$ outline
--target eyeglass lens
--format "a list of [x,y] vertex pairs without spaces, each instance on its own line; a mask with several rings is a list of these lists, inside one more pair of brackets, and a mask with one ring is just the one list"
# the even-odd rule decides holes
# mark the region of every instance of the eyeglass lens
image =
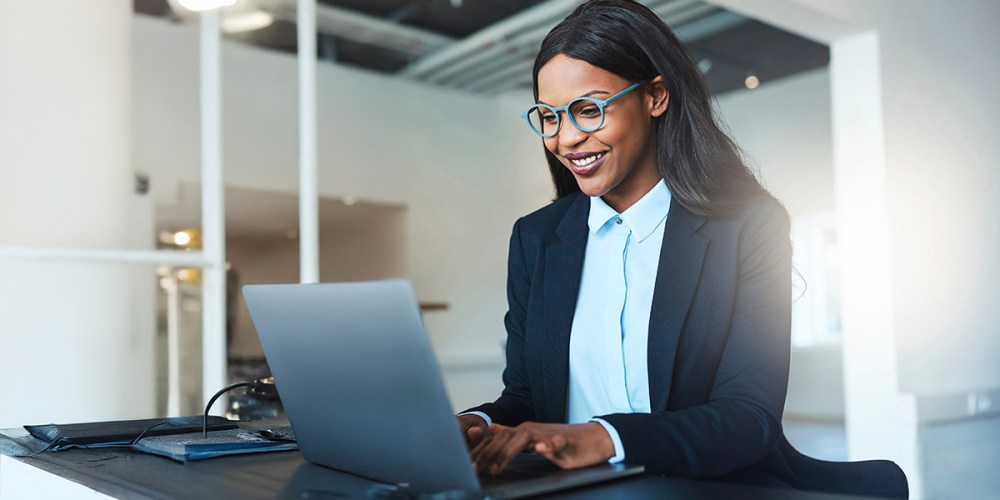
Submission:
[[[604,110],[593,101],[587,98],[581,98],[572,102],[569,107],[569,114],[574,126],[582,131],[590,132],[600,128],[604,119]],[[550,107],[542,105],[535,105],[528,113],[529,122],[534,130],[538,133],[545,136],[554,135],[558,130],[562,118]]]

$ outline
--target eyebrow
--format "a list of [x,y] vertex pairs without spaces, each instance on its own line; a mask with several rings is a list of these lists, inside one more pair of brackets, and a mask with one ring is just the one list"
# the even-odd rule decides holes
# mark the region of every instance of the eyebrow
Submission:
[[[589,92],[577,97],[590,97],[597,94],[610,94],[610,92],[603,90],[593,90]],[[538,104],[542,104],[551,105],[543,101],[537,101],[536,103]]]

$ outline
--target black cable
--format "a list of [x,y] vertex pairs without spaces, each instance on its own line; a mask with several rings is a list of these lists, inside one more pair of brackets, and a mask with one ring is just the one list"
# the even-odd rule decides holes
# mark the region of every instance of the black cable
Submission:
[[133,447],[145,436],[147,432],[159,426],[170,423],[168,421],[163,421],[149,426],[145,429],[133,440],[129,443],[128,447]]
[[50,451],[65,440],[65,438],[59,438],[52,441],[48,443],[49,444],[42,449],[28,455],[22,455],[25,457],[35,457],[43,453]]
[[[45,452],[53,451],[63,445],[69,445],[69,447],[76,447],[87,448],[87,445],[82,445],[66,442],[69,440],[65,437],[52,440],[42,449],[27,455],[20,455],[28,458],[35,457]],[[100,446],[100,448],[110,448],[123,447],[132,448],[151,430],[161,425],[170,424],[168,420],[153,424],[144,429],[139,435],[130,442],[126,444],[109,444]]]
[[227,386],[219,391],[211,398],[206,406],[203,416],[203,437],[207,437],[208,416],[212,406],[217,399],[225,393],[231,390],[241,387],[247,387],[251,386],[251,382],[242,382]]

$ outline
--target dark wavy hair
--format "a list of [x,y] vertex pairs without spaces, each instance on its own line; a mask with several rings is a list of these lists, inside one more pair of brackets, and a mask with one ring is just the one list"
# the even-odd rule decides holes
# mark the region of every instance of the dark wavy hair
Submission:
[[[744,161],[739,146],[720,128],[713,111],[711,94],[694,61],[687,50],[661,18],[647,7],[630,0],[591,0],[580,6],[550,31],[544,39],[533,67],[534,95],[538,99],[538,72],[549,60],[560,54],[583,61],[634,82],[650,80],[662,74],[670,97],[667,111],[656,119],[658,169],[675,199],[687,209],[702,215],[716,215],[732,212],[748,200],[770,196]],[[558,198],[580,191],[575,177],[546,149],[546,156]]]

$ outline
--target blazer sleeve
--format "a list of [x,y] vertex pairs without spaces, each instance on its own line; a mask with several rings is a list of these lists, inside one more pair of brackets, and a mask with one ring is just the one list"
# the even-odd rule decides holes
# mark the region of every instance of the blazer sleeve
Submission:
[[511,236],[508,257],[508,274],[507,293],[509,309],[504,318],[504,323],[507,331],[506,352],[506,366],[503,373],[504,390],[498,400],[465,411],[479,411],[487,414],[496,423],[511,426],[527,421],[536,420],[528,377],[525,356],[525,328],[531,279],[530,270],[525,255],[521,232],[522,218],[515,223]]
[[782,436],[781,419],[787,387],[791,305],[791,250],[788,213],[774,200],[755,211],[743,228],[739,240],[738,278],[731,324],[707,403],[689,408],[651,413],[602,415],[618,431],[625,450],[625,462],[645,465],[648,471],[688,477],[707,477],[728,473],[757,463],[776,445]]

